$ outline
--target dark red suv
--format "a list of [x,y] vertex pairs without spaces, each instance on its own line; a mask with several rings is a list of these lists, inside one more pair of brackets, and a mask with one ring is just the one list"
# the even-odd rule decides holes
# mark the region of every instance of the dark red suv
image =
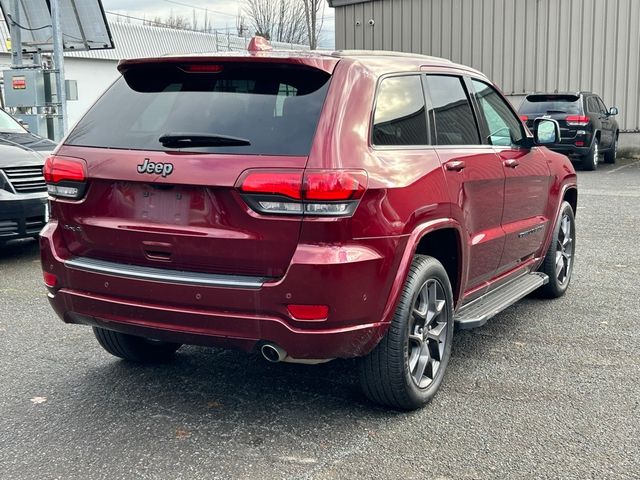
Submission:
[[41,234],[42,262],[51,305],[65,322],[92,326],[99,343],[111,354],[133,361],[167,360],[183,343],[259,351],[269,361],[316,363],[358,356],[364,393],[374,401],[404,410],[423,406],[439,388],[450,355],[454,326],[473,328],[535,289],[549,298],[562,295],[569,284],[573,263],[577,193],[575,171],[566,157],[537,146],[558,140],[558,124],[552,120],[537,119],[532,136],[496,88],[478,71],[437,58],[384,52],[290,53],[252,50],[245,54],[187,56],[125,61],[119,67],[122,77],[103,95],[48,160],[44,168],[51,201],[51,220]]

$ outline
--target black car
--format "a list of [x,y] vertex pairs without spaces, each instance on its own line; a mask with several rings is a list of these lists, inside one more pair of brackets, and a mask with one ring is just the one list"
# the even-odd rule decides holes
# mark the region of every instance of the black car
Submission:
[[536,118],[550,118],[558,121],[561,129],[561,141],[548,147],[553,150],[562,153],[581,163],[582,168],[586,170],[595,170],[603,153],[605,163],[615,163],[617,152],[619,129],[617,121],[613,117],[618,114],[618,110],[615,106],[608,110],[600,97],[590,92],[580,92],[576,93],[541,93],[531,94],[526,97],[519,108],[519,114],[528,127],[532,128]]
[[45,224],[47,199],[47,190],[43,175],[43,169],[44,161],[48,155],[57,146],[54,142],[32,134],[6,112],[0,108],[0,245],[10,240],[22,238],[36,237]]

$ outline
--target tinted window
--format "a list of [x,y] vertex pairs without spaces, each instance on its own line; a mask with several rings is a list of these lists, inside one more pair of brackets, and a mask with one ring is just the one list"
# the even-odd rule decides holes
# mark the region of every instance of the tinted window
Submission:
[[518,118],[514,115],[509,106],[501,97],[494,88],[483,82],[476,80],[472,80],[478,102],[487,124],[489,131],[489,143],[498,146],[510,146],[520,141],[523,137],[521,123]]
[[377,97],[374,117],[373,136],[373,144],[378,145],[424,145],[428,143],[424,95],[420,76],[414,75],[413,76],[395,77],[385,78],[380,84]]
[[602,114],[607,114],[608,111],[606,107],[601,99],[596,97],[598,105],[599,105],[599,109]]
[[164,65],[133,67],[97,102],[69,136],[67,143],[74,145],[142,150],[173,150],[177,148],[165,148],[158,139],[167,133],[185,133],[246,139],[251,145],[228,145],[190,147],[188,151],[222,153],[291,155],[308,155],[330,79],[325,72],[310,68],[279,66],[262,66],[224,63],[220,72],[189,72],[189,66]]
[[599,112],[600,110],[597,100],[593,97],[588,97],[587,102],[587,108],[588,112],[595,113]]
[[433,109],[433,116],[435,120],[436,140],[438,145],[475,145],[480,143],[476,122],[465,90],[459,77],[439,76],[426,76]]
[[519,109],[519,113],[530,115],[543,114],[581,114],[580,97],[575,95],[528,95],[525,99]]

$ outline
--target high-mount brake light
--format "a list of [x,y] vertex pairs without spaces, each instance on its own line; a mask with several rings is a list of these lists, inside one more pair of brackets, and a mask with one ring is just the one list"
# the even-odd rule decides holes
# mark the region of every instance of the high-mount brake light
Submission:
[[247,171],[239,179],[236,185],[251,208],[261,213],[318,216],[348,216],[352,215],[366,190],[368,181],[367,173],[362,170],[308,170],[304,172],[300,170],[266,170],[257,169]]
[[62,197],[76,199],[83,196],[86,185],[86,167],[84,161],[79,159],[56,156],[54,155],[47,158],[44,165],[43,171],[48,193],[55,197]]
[[578,126],[585,126],[589,124],[591,119],[587,116],[581,115],[570,115],[565,118],[567,125]]
[[189,64],[181,67],[185,72],[190,73],[221,73],[224,69],[222,65],[212,64]]

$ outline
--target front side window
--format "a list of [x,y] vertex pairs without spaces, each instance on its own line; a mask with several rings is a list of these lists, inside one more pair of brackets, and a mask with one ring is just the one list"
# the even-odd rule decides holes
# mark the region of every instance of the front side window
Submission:
[[500,146],[510,146],[519,143],[523,137],[521,122],[513,113],[509,106],[497,92],[494,88],[484,82],[476,80],[472,80],[473,86],[475,90],[480,109],[485,118],[489,131],[488,141],[491,145]]
[[476,145],[481,143],[476,123],[470,103],[460,77],[433,75],[427,75],[427,83],[432,105],[432,117],[435,121],[436,141],[438,145]]
[[378,90],[374,116],[372,140],[374,145],[385,146],[409,146],[424,145],[428,143],[424,95],[420,75],[392,77],[383,79]]
[[599,111],[604,115],[606,115],[608,111],[602,100],[599,98],[597,98],[597,100],[599,107]]
[[7,113],[0,109],[0,133],[25,133],[25,129],[14,119]]

